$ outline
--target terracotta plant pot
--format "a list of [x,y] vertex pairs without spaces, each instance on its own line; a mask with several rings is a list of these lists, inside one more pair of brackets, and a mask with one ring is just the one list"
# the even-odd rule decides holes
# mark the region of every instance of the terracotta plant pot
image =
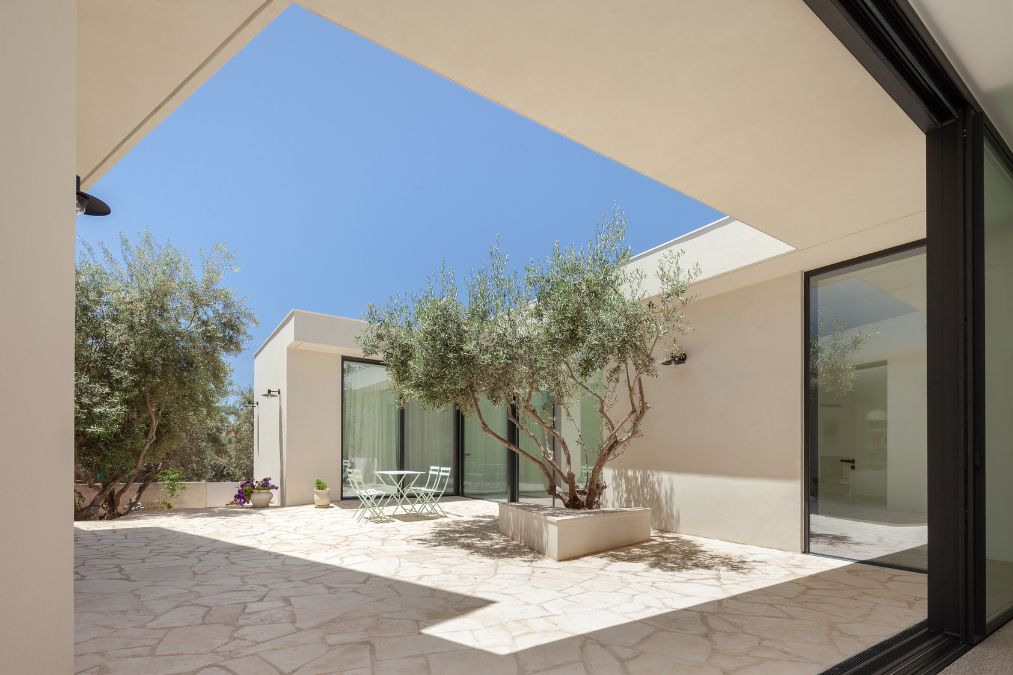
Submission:
[[273,492],[269,490],[260,490],[262,491],[253,490],[250,497],[253,508],[266,508],[271,502],[273,498]]
[[328,489],[321,490],[313,489],[313,495],[314,503],[317,507],[324,508],[329,507],[331,502]]

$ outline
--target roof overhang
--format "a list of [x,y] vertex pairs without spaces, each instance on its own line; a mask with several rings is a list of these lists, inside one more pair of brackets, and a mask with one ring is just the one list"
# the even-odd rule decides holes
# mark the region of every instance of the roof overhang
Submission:
[[[924,135],[801,0],[612,3],[569,0],[494,3],[460,0],[408,3],[395,0],[301,0],[303,6],[557,132],[710,205],[792,247],[794,251],[708,283],[717,289],[833,262],[924,237]],[[128,0],[82,0],[79,4],[79,170],[87,187],[286,6],[288,0],[236,0],[228,3],[182,0],[153,6]]]

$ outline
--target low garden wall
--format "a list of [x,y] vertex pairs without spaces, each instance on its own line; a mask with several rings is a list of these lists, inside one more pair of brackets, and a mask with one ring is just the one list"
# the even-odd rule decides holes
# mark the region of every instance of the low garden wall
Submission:
[[[223,507],[231,501],[237,490],[239,482],[184,482],[179,484],[186,487],[177,497],[173,509],[191,509],[211,507]],[[152,483],[145,491],[140,502],[147,509],[156,508],[156,503],[165,500],[162,489],[163,483]],[[75,484],[74,489],[82,494],[86,500],[90,500],[97,491],[87,485]],[[139,484],[133,484],[123,497],[121,503],[125,504],[135,493]]]

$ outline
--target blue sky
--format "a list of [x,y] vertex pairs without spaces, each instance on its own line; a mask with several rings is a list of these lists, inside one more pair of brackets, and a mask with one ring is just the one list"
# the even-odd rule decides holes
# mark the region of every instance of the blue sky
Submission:
[[132,238],[146,228],[194,256],[220,241],[237,253],[241,271],[225,279],[246,298],[260,320],[246,351],[232,360],[238,386],[252,384],[252,353],[292,307],[359,318],[370,302],[382,302],[394,292],[419,289],[444,258],[461,275],[481,263],[497,234],[516,264],[546,254],[557,239],[565,244],[588,240],[601,216],[616,202],[630,218],[629,244],[637,253],[721,217],[718,212],[493,103],[295,5],[280,16],[89,190],[112,205],[111,217],[77,219],[78,239],[115,244],[121,231]]

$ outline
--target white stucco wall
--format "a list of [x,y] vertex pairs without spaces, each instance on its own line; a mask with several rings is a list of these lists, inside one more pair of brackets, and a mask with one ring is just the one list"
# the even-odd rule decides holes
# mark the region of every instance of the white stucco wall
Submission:
[[[254,478],[271,477],[279,487],[276,502],[280,505],[285,504],[286,493],[283,478],[282,452],[284,445],[284,414],[288,392],[286,378],[287,356],[287,345],[291,340],[294,328],[291,322],[283,322],[268,341],[256,354],[254,364],[255,425],[254,434]],[[268,389],[281,390],[280,396],[268,397],[264,395]]]
[[[341,356],[361,356],[354,339],[363,324],[359,320],[294,310],[279,325],[255,355],[254,384],[258,403],[257,428],[254,456],[255,477],[271,476],[280,487],[279,503],[286,506],[312,503],[314,481],[317,477],[325,480],[331,488],[333,497],[337,499],[341,467]],[[268,398],[261,396],[269,389],[281,389],[280,397]]]
[[287,504],[312,504],[314,480],[319,477],[327,482],[335,499],[339,493],[341,457],[341,433],[340,429],[341,407],[341,354],[290,348],[288,356],[288,386],[290,391],[286,418],[288,424],[285,479],[288,487]]
[[75,227],[72,188],[74,179],[76,3],[70,0],[30,1],[0,0],[0,204],[0,315],[2,322],[0,420],[5,502],[11,508],[0,521],[0,537],[4,551],[0,588],[5,617],[0,632],[1,671],[8,673],[73,673],[73,557],[72,492],[62,488],[40,500],[39,485],[60,485],[73,480],[73,386]]
[[653,407],[644,421],[643,436],[633,442],[607,473],[609,506],[651,506],[657,529],[796,551],[802,546],[802,371],[803,279],[798,273],[699,301],[687,311],[694,331],[682,340],[689,359],[685,365],[662,369],[659,378],[647,381],[646,394]]

